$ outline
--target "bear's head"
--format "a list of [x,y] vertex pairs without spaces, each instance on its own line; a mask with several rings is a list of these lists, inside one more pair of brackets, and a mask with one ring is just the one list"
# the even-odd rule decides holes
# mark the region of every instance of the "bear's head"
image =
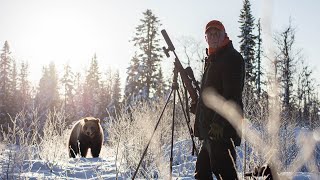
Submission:
[[82,131],[83,131],[85,135],[90,136],[88,137],[92,138],[98,133],[100,133],[100,119],[96,118],[85,118],[84,121],[84,123],[82,127]]

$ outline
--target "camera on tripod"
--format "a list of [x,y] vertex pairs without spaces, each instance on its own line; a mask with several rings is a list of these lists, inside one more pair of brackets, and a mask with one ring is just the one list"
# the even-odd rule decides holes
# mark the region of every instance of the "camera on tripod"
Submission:
[[197,103],[200,90],[199,84],[196,80],[194,76],[194,74],[190,66],[184,69],[182,65],[175,52],[175,48],[167,33],[165,29],[164,28],[161,32],[168,46],[167,48],[163,46],[163,50],[167,57],[169,58],[170,56],[169,52],[171,51],[174,53],[175,57],[175,63],[174,61],[175,70],[179,72],[183,83],[185,86],[191,99],[190,112],[194,114],[195,114],[196,106]]
[[[172,84],[171,91],[156,125],[151,137],[143,153],[132,179],[134,179],[138,171],[143,159],[146,154],[152,138],[153,137],[162,117],[164,113],[168,103],[170,100],[172,93],[173,95],[173,112],[172,121],[171,144],[170,167],[170,180],[172,176],[173,149],[173,140],[175,115],[176,101],[176,95],[177,93],[182,109],[184,109],[184,106],[182,102],[180,94],[178,90],[178,81],[177,83],[178,74],[180,74],[181,79],[189,94],[192,100],[191,105],[191,113],[192,111],[192,104],[196,105],[197,100],[200,89],[198,83],[195,79],[191,67],[184,69],[175,52],[175,49],[168,35],[164,29],[161,32],[168,46],[169,47],[162,47],[167,57],[171,57],[169,53],[171,50],[175,55],[173,80]],[[198,151],[195,145],[194,138],[194,134],[192,129],[190,126],[190,116],[187,115],[189,111],[188,111],[186,106],[186,110],[183,110],[184,117],[193,143],[192,154],[194,154],[194,150],[196,151],[196,155],[198,155]],[[186,99],[186,103],[188,103],[187,98]]]

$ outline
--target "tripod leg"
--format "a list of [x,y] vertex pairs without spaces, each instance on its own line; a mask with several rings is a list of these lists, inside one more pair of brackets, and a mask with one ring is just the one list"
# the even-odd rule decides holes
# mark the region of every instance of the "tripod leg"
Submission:
[[[181,107],[185,110],[187,117],[188,124],[190,124],[190,112],[189,107],[188,96],[188,92],[185,86],[183,86],[184,88],[185,96],[184,100],[185,98],[185,108],[183,107]],[[194,156],[196,147],[194,143],[193,142],[192,155],[193,156]],[[194,134],[193,132],[192,135]]]
[[132,180],[134,180],[137,173],[144,157],[146,155],[147,151],[148,148],[155,133],[156,129],[157,129],[161,119],[163,115],[169,101],[172,94],[173,90],[171,90],[169,97],[168,97],[165,105],[163,109],[156,125],[152,135],[150,138],[149,142],[148,142],[146,147],[140,160],[138,165],[132,178]]
[[193,145],[194,149],[195,147],[196,154],[198,157],[198,151],[195,145],[193,132],[191,127],[190,126],[190,118],[188,118],[184,109],[184,108],[181,98],[179,91],[178,90],[178,95],[181,106],[183,110],[183,112],[187,126],[188,126],[189,133],[191,137]]
[[173,102],[173,109],[172,124],[172,132],[171,136],[172,134],[171,139],[171,148],[170,163],[170,179],[172,179],[172,173],[173,169],[172,171],[173,157],[173,148],[174,134],[174,130],[175,114],[175,110],[176,94],[176,89],[174,89]]

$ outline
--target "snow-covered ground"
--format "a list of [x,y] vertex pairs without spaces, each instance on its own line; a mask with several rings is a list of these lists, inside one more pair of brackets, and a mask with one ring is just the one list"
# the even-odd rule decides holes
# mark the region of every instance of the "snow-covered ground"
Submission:
[[[116,160],[115,152],[105,146],[102,154],[100,158],[85,158],[65,159],[54,163],[41,160],[26,160],[20,163],[23,165],[19,168],[19,160],[15,165],[14,163],[15,168],[11,167],[8,162],[13,160],[12,158],[16,156],[15,151],[19,147],[1,145],[0,157],[1,171],[1,179],[77,179],[131,179],[128,172],[121,172],[117,173]],[[179,179],[184,180],[193,179],[196,157],[191,155],[190,148],[191,144],[190,140],[185,140],[174,143],[173,175],[174,179]],[[280,175],[281,179],[308,180],[316,180],[320,179],[320,174],[301,172],[294,173],[290,172],[282,172]],[[168,164],[164,170],[169,173],[169,168],[170,146],[165,149],[165,157]],[[239,171],[239,177],[243,176]],[[241,151],[240,147],[237,151]]]

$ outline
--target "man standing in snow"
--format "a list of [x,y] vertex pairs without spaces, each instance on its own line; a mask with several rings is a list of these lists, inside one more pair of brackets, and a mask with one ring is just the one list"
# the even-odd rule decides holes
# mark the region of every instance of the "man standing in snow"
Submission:
[[242,94],[244,83],[245,67],[243,58],[239,52],[235,50],[228,36],[222,23],[216,20],[212,20],[205,26],[205,37],[208,44],[208,57],[206,60],[204,73],[202,77],[201,84],[200,97],[197,105],[195,127],[195,136],[199,137],[200,140],[203,140],[200,152],[197,158],[195,174],[195,179],[207,180],[208,179],[213,179],[212,172],[214,173],[217,179],[231,180],[238,179],[235,167],[236,156],[235,147],[240,145],[241,141],[240,135],[236,131],[234,127],[225,119],[219,114],[205,105],[201,97],[203,92],[206,88],[213,89],[227,101],[231,101],[243,108],[242,99]]

